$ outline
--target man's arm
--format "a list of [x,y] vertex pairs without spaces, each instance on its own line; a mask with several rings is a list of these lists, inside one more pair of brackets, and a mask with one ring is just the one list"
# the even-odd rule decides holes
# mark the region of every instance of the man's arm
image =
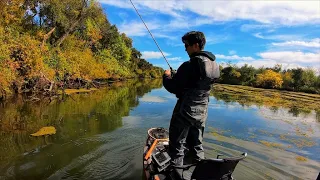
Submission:
[[163,77],[163,84],[166,90],[170,92],[171,93],[176,94],[176,95],[181,93],[182,91],[186,86],[188,79],[189,76],[191,72],[190,71],[190,66],[189,62],[185,62],[179,67],[176,74],[172,77],[168,74],[164,74]]

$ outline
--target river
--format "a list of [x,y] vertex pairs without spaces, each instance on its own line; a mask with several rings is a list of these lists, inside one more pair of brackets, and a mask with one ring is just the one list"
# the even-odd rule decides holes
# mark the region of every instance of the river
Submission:
[[[163,127],[168,128],[170,119],[176,100],[175,96],[167,92],[162,86],[161,80],[146,80],[115,83],[109,87],[86,93],[73,94],[63,99],[45,100],[30,102],[18,97],[0,104],[0,179],[135,179],[140,180],[142,176],[142,152],[148,129],[152,127]],[[235,179],[316,179],[320,169],[320,116],[314,111],[300,112],[284,107],[270,107],[253,104],[245,105],[236,101],[230,101],[212,96],[210,98],[208,118],[204,136],[204,145],[206,157],[214,157],[218,154],[237,155],[241,152],[248,152],[248,157],[239,163],[234,173]],[[29,135],[45,126],[53,126],[57,129],[57,133],[51,136],[33,137]]]

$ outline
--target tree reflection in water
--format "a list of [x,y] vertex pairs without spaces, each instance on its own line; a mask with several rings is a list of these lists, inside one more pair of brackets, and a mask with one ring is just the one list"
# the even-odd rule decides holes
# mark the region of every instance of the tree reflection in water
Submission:
[[[63,143],[76,138],[89,136],[114,130],[122,126],[122,117],[128,115],[132,107],[139,106],[138,98],[149,92],[153,89],[162,87],[162,79],[148,79],[146,80],[132,80],[124,82],[117,82],[110,86],[99,90],[86,93],[73,94],[63,100],[57,99],[53,101],[44,100],[36,102],[27,102],[20,96],[17,98],[6,101],[0,109],[0,162],[0,168],[11,160],[15,156],[25,153],[36,151],[39,148],[44,147],[54,142]],[[44,126],[55,126],[57,130],[57,134],[53,136],[35,138],[29,136]]]

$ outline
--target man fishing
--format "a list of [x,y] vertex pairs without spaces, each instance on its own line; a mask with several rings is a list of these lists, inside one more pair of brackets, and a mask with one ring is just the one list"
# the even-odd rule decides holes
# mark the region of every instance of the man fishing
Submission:
[[191,60],[184,62],[178,69],[174,76],[169,69],[165,71],[163,77],[163,84],[167,91],[176,95],[178,99],[172,115],[169,130],[169,156],[170,154],[174,166],[182,166],[184,157],[184,146],[188,147],[194,162],[204,159],[204,152],[202,144],[203,135],[205,124],[207,117],[209,98],[211,86],[216,78],[220,77],[219,67],[215,60],[215,56],[211,52],[203,51],[206,41],[204,34],[198,31],[192,31],[187,33],[182,37],[182,41]]

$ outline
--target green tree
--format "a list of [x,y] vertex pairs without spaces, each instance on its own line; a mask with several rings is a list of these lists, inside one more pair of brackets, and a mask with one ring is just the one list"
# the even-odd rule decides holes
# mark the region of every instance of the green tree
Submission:
[[229,66],[222,69],[221,74],[221,81],[222,83],[233,84],[241,84],[240,80],[241,74],[240,72],[236,70],[236,68],[230,65]]
[[304,84],[302,78],[303,74],[303,70],[302,68],[298,68],[296,69],[292,69],[292,70],[293,86],[295,90],[299,90]]
[[302,84],[303,86],[298,89],[304,92],[315,93],[316,93],[320,90],[318,89],[317,88],[317,76],[315,74],[314,70],[310,69],[305,69],[304,71],[303,69],[302,77],[301,82],[302,80]]
[[240,75],[241,73],[240,80],[242,85],[253,85],[255,81],[255,73],[256,71],[254,67],[250,66],[247,64],[246,64],[240,68],[239,69]]

